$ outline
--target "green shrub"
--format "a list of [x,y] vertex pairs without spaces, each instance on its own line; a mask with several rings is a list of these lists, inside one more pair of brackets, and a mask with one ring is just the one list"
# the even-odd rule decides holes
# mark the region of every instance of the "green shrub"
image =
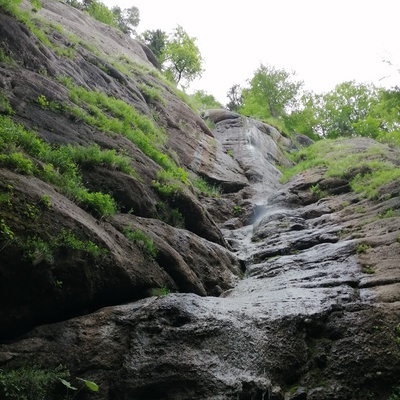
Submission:
[[57,247],[63,247],[74,250],[80,250],[85,252],[95,260],[98,260],[106,256],[108,250],[100,247],[91,241],[83,241],[77,238],[73,232],[69,230],[62,229],[60,236],[56,239],[56,243]]
[[161,296],[165,296],[171,293],[171,290],[169,288],[165,287],[161,287],[159,288],[155,288],[151,289],[151,293],[150,291],[151,296],[157,296],[157,297]]
[[30,159],[25,156],[20,152],[13,152],[9,154],[0,154],[0,166],[7,167],[14,170],[19,173],[28,175],[32,175],[36,172],[36,168],[31,159]]
[[[372,199],[377,198],[379,192],[379,188],[386,184],[400,179],[400,170],[397,165],[389,161],[382,161],[381,158],[386,155],[386,150],[380,146],[373,146],[364,152],[356,152],[352,151],[352,145],[343,140],[333,140],[325,139],[319,141],[312,145],[299,151],[291,156],[292,161],[298,163],[293,167],[288,169],[284,169],[281,182],[285,182],[292,176],[302,171],[319,166],[326,170],[325,175],[328,177],[341,177],[346,178],[350,177],[350,186],[354,192]],[[351,176],[352,171],[370,171],[356,174]]]
[[[0,113],[3,114],[11,115],[15,114],[14,110],[12,108],[8,98],[7,97],[7,96],[0,92]],[[0,62],[2,62],[2,51],[0,47]]]
[[185,219],[179,209],[171,209],[170,218],[170,224],[178,228],[185,228]]
[[366,253],[368,249],[369,249],[372,247],[366,244],[357,244],[356,249],[357,254]]
[[[77,162],[86,162],[90,164],[103,163],[110,163],[119,167],[127,173],[134,174],[134,170],[128,165],[129,161],[126,157],[118,156],[111,149],[103,152],[96,145],[86,148],[80,146],[76,148],[69,145],[53,148],[42,140],[34,133],[25,129],[22,125],[16,124],[8,117],[0,115],[0,151],[9,151],[9,154],[0,154],[0,165],[8,167],[21,173],[37,176],[44,180],[57,186],[60,191],[101,217],[108,217],[114,215],[117,209],[115,201],[110,195],[97,192],[91,193],[83,185]],[[37,168],[31,159],[27,157],[22,153],[10,149],[21,148],[32,157],[41,161],[41,169]]]
[[207,195],[211,197],[213,197],[217,198],[221,196],[222,190],[220,186],[216,185],[211,185],[206,181],[202,178],[197,178],[192,181],[192,184],[195,190],[199,193]]
[[123,231],[124,235],[138,246],[147,257],[154,259],[157,257],[157,249],[154,244],[153,240],[147,236],[144,232],[139,229],[133,231],[131,227],[125,227]]
[[147,102],[153,102],[157,101],[165,105],[165,100],[161,92],[161,88],[157,88],[157,87],[142,83],[142,84],[139,85],[139,90],[141,91],[145,98]]
[[0,222],[0,237],[2,240],[6,240],[9,241],[13,240],[15,236],[14,233],[8,225],[6,224],[4,219],[1,219]]
[[43,261],[49,264],[53,264],[54,260],[54,257],[52,245],[50,242],[47,242],[36,236],[28,237],[25,242],[23,242],[22,246],[25,259],[31,263],[32,265],[36,265]]
[[108,7],[101,2],[100,1],[92,0],[89,5],[87,9],[87,11],[91,16],[97,20],[106,24],[117,28],[118,27],[115,15],[113,13]]
[[235,217],[239,217],[242,211],[241,207],[237,205],[236,204],[233,208],[233,214]]
[[53,368],[45,369],[35,364],[33,365],[11,370],[0,369],[0,392],[2,394],[1,398],[8,398],[18,400],[44,400],[49,398],[56,384],[59,380],[69,376],[69,372],[63,365]]

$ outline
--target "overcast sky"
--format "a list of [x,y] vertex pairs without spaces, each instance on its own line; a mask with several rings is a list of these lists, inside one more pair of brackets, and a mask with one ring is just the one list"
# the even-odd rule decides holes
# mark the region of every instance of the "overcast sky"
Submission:
[[335,85],[348,80],[388,87],[400,84],[400,76],[395,69],[382,61],[387,58],[400,69],[400,0],[262,0],[201,0],[197,1],[183,0],[102,0],[110,8],[116,4],[125,9],[135,5],[140,10],[140,21],[138,32],[160,29],[170,34],[179,23],[191,37],[197,38],[196,43],[205,61],[203,76],[191,84],[188,92],[203,89],[225,105],[227,92],[235,83],[244,86],[261,64],[296,72],[296,80],[303,80],[306,89],[319,93],[331,90]]

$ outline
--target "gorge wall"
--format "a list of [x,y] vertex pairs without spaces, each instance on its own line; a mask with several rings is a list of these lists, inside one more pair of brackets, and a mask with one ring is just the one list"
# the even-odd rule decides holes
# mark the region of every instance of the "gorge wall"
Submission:
[[[224,110],[193,111],[151,64],[142,45],[61,2],[46,0],[32,18],[50,42],[42,42],[23,24],[4,11],[0,13],[0,46],[3,56],[0,66],[1,121],[0,210],[0,371],[17,370],[36,363],[44,369],[64,365],[74,377],[89,379],[101,386],[97,393],[81,391],[77,398],[122,399],[388,399],[399,381],[400,361],[400,271],[399,182],[383,185],[374,201],[351,191],[348,179],[327,177],[323,167],[309,169],[280,184],[280,167],[292,166],[284,154],[309,143],[304,137],[288,138],[267,124]],[[371,155],[396,165],[400,163],[400,150],[361,138],[333,143],[332,150]],[[116,212],[106,215],[93,199],[106,202],[112,197],[117,205]],[[69,172],[76,171],[80,191],[67,187]],[[220,188],[218,196],[196,186],[196,182]],[[51,398],[63,398],[65,387],[56,387]]]

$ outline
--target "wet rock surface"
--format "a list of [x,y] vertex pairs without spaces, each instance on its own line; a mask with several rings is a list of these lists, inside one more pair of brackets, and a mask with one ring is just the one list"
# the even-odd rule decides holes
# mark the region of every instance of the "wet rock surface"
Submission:
[[[291,151],[296,144],[268,125],[224,110],[210,110],[203,115],[215,123],[213,131],[163,84],[146,75],[164,89],[165,102],[149,105],[133,79],[113,73],[111,77],[78,52],[79,68],[69,60],[63,63],[54,55],[43,55],[26,32],[28,45],[15,54],[28,66],[24,71],[0,68],[1,84],[17,111],[16,119],[40,127],[38,134],[52,144],[69,143],[89,144],[94,141],[105,148],[124,148],[143,178],[140,182],[120,172],[95,168],[84,173],[93,190],[105,188],[122,202],[120,212],[106,221],[97,219],[39,179],[0,168],[0,184],[3,195],[12,183],[15,200],[6,218],[17,234],[34,231],[31,223],[16,217],[24,214],[26,202],[36,202],[45,194],[51,194],[52,208],[42,210],[42,218],[35,221],[35,229],[50,233],[60,227],[80,229],[82,236],[108,249],[107,257],[95,263],[83,253],[60,252],[51,266],[39,257],[34,267],[18,255],[18,248],[9,243],[0,252],[0,321],[2,340],[0,344],[0,369],[16,369],[36,362],[46,369],[63,363],[73,375],[92,380],[100,385],[99,393],[81,397],[116,400],[141,399],[229,399],[314,400],[387,399],[399,380],[400,362],[400,294],[399,187],[394,183],[383,186],[378,200],[364,199],[350,190],[349,179],[361,171],[350,171],[348,179],[327,178],[324,169],[307,170],[281,185],[278,165],[290,166],[282,150]],[[178,207],[187,219],[185,226],[175,227],[160,219],[160,199],[150,187],[159,167],[124,138],[108,136],[76,121],[71,125],[64,116],[39,113],[33,101],[45,90],[47,79],[36,71],[44,67],[50,72],[79,70],[80,80],[89,87],[105,82],[103,89],[130,102],[148,116],[157,108],[160,112],[158,122],[168,133],[168,149],[174,151],[182,166],[224,189],[221,197],[213,198],[188,192],[174,198],[169,207]],[[43,14],[60,21],[59,16],[81,35],[101,28],[95,24],[84,30],[83,15],[58,2],[44,1]],[[119,46],[128,46],[130,56],[148,66],[147,54],[136,42],[99,36],[102,51],[118,53]],[[127,227],[145,232],[159,250],[155,258],[144,257],[139,246],[129,242],[122,232]],[[0,29],[9,46],[21,34],[18,23],[9,16],[1,14]],[[368,139],[348,140],[353,152],[363,152],[378,144]],[[174,292],[164,296],[151,296],[151,289],[166,286]],[[328,196],[322,197],[310,189],[318,184]],[[388,157],[399,160],[399,149],[389,149]],[[62,97],[62,87],[56,85],[51,92]],[[58,279],[64,281],[61,288],[54,285]],[[27,102],[19,101],[23,92]]]

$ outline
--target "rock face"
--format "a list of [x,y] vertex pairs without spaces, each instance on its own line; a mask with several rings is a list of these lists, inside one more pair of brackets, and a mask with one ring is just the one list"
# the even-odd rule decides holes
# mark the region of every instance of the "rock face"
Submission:
[[[16,62],[15,66],[0,64],[0,89],[16,113],[8,117],[37,132],[38,136],[56,148],[68,144],[113,149],[128,156],[140,179],[102,163],[93,165],[79,164],[84,183],[91,192],[107,192],[120,204],[118,213],[103,219],[38,174],[24,174],[12,164],[0,167],[1,210],[0,275],[0,370],[18,369],[37,363],[44,369],[64,364],[74,377],[89,379],[100,385],[99,393],[80,393],[78,398],[123,399],[312,399],[317,400],[388,399],[399,379],[400,362],[399,333],[400,254],[399,227],[400,191],[395,183],[382,186],[379,200],[371,201],[351,192],[349,178],[327,178],[323,169],[306,170],[282,186],[278,166],[291,166],[282,150],[290,151],[297,145],[269,125],[223,110],[209,110],[202,116],[215,123],[212,131],[155,72],[142,46],[62,3],[44,0],[39,15],[61,24],[64,29],[87,41],[93,36],[99,51],[108,55],[103,59],[88,50],[89,46],[77,45],[73,58],[59,58],[52,49],[39,44],[29,31],[8,14],[0,14],[1,45]],[[40,96],[63,105],[73,102],[66,87],[54,78],[65,74],[78,84],[124,100],[167,134],[159,147],[195,180],[200,177],[222,189],[221,197],[210,197],[188,185],[165,198],[153,188],[162,166],[125,136],[105,131],[57,110],[41,107],[37,100]],[[143,67],[138,73],[124,73],[110,62],[122,53]],[[350,140],[347,144],[353,153],[384,147],[368,139]],[[33,238],[41,238],[42,250],[25,253]],[[50,31],[58,45],[66,46],[67,35]],[[151,97],[143,85],[157,87],[163,97]],[[386,149],[386,157],[399,161],[399,149]],[[141,240],[130,241],[128,232],[142,232]],[[154,295],[154,288],[171,290],[167,296]],[[88,251],[88,243],[106,251],[100,254]],[[51,259],[43,243],[53,243]],[[309,189],[318,185],[326,196]],[[171,215],[184,217],[175,225]],[[150,254],[149,242],[158,250]],[[38,166],[41,161],[30,156]]]

